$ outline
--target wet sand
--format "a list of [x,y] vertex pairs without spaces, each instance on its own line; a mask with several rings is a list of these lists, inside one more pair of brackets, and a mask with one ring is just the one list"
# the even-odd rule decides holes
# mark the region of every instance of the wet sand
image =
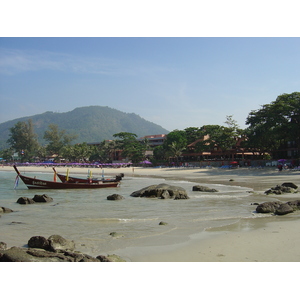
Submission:
[[[299,233],[300,217],[300,210],[285,216],[272,216],[268,218],[259,218],[243,220],[237,224],[220,228],[216,228],[190,236],[190,241],[180,244],[174,244],[166,246],[139,247],[124,249],[122,253],[131,257],[131,261],[140,262],[263,262],[300,262],[300,237]],[[278,200],[284,201],[300,199],[300,194],[288,194],[269,197],[264,195],[264,191],[276,185],[285,182],[293,182],[300,187],[300,171],[286,170],[279,172],[276,168],[254,169],[243,168],[230,170],[223,169],[147,168],[120,168],[118,169],[104,169],[104,174],[108,176],[123,173],[127,176],[155,177],[167,179],[192,181],[203,184],[207,183],[231,185],[248,187],[254,190],[253,197],[261,199],[259,202]],[[19,167],[20,172],[53,172],[51,167]],[[70,168],[70,174],[87,174],[87,168]],[[101,169],[92,169],[94,177],[103,173]],[[57,171],[62,173],[66,172],[67,168],[58,167]],[[12,170],[12,167],[0,167],[0,171]]]

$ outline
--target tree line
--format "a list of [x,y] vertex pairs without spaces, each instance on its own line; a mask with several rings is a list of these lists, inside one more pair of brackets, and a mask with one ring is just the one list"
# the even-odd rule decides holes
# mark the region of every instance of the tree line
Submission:
[[[291,158],[299,158],[300,150],[300,92],[296,92],[289,94],[282,94],[269,104],[262,105],[260,109],[254,110],[249,113],[245,123],[248,127],[241,130],[232,116],[226,116],[225,126],[215,125],[207,125],[200,127],[189,127],[183,130],[174,130],[168,134],[163,144],[154,148],[154,159],[161,161],[167,160],[171,157],[176,160],[184,153],[189,151],[187,146],[196,141],[194,152],[209,151],[213,145],[217,145],[223,152],[230,149],[235,145],[238,138],[243,138],[243,147],[262,154],[267,153],[271,154],[275,157],[278,152],[288,145],[292,149]],[[65,130],[60,130],[56,124],[50,124],[43,137],[46,142],[45,146],[39,144],[31,119],[26,122],[18,122],[10,129],[9,148],[1,151],[1,158],[11,160],[14,153],[18,153],[18,157],[23,161],[43,160],[54,155],[58,159],[63,158],[70,161],[92,161],[111,162],[116,151],[122,151],[122,157],[126,157],[133,162],[138,162],[145,159],[145,152],[150,149],[148,141],[138,139],[136,133],[122,132],[114,134],[115,141],[103,141],[97,145],[89,145],[85,143],[72,145],[72,141],[76,139],[75,135],[67,134]],[[204,136],[209,136],[205,141]]]

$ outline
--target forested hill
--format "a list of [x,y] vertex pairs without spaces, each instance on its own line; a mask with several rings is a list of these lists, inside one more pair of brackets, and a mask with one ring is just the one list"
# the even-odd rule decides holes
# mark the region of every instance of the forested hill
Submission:
[[45,112],[45,113],[17,119],[5,122],[0,124],[0,149],[7,148],[8,144],[6,143],[10,133],[9,128],[13,127],[17,122],[31,119],[34,125],[34,129],[38,136],[40,144],[44,144],[43,136],[48,127],[49,124],[57,124],[60,130],[64,129],[67,133],[79,135],[78,136],[74,143],[88,142],[100,142],[107,139],[113,139],[113,135],[120,132],[128,132],[133,133],[140,137],[147,135],[168,133],[167,130],[158,125],[148,121],[133,113],[125,113],[108,107],[98,106],[89,106],[85,107],[77,108],[72,111],[64,113]]

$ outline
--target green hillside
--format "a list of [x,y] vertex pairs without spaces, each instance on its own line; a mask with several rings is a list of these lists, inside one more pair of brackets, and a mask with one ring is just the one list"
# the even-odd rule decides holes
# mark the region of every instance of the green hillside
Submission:
[[42,144],[46,143],[43,139],[44,132],[48,129],[48,124],[57,124],[60,130],[64,129],[68,133],[76,134],[79,137],[73,142],[75,143],[88,142],[100,142],[107,139],[113,139],[113,134],[121,132],[127,132],[134,133],[139,137],[147,135],[168,133],[167,130],[158,125],[148,121],[133,113],[125,113],[108,107],[96,106],[85,107],[77,108],[72,111],[64,113],[45,112],[45,113],[17,119],[5,122],[0,124],[0,150],[8,147],[7,141],[10,133],[9,128],[13,127],[17,122],[32,119],[35,131],[38,135],[39,141]]

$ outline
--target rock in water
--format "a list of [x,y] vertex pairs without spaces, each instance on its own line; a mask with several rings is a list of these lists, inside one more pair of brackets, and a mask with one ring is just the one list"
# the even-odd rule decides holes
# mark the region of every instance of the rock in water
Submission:
[[53,235],[48,238],[50,250],[56,252],[54,251],[63,250],[69,250],[73,251],[75,249],[75,245],[74,241],[70,240],[68,240],[59,235]]
[[33,204],[36,202],[34,201],[33,200],[33,199],[26,197],[20,197],[17,201],[17,203],[22,204]]
[[261,213],[275,213],[276,209],[282,204],[282,202],[276,201],[272,202],[265,202],[257,206],[256,211],[256,212]]
[[294,189],[298,189],[298,186],[293,183],[289,182],[285,182],[287,183],[283,183],[282,186],[287,187],[293,188]]
[[284,203],[278,201],[270,202],[265,202],[261,204],[258,205],[256,209],[256,212],[261,213],[273,213],[277,215],[283,215],[294,212],[295,210],[299,210],[300,208],[300,200],[293,200],[295,201],[291,201]]
[[193,186],[192,190],[194,191],[209,192],[218,192],[218,190],[210,188],[204,186],[196,185],[197,186]]
[[281,204],[276,210],[275,213],[278,215],[284,215],[290,213],[292,213],[294,211],[293,207],[292,207],[287,203],[283,203],[285,204]]
[[34,202],[52,202],[53,200],[54,199],[45,194],[42,195],[35,195],[33,199]]
[[45,237],[41,236],[34,236],[30,238],[28,242],[28,247],[32,248],[36,248],[45,249],[45,250],[49,249],[50,244],[48,240]]
[[14,211],[10,209],[5,207],[0,207],[0,213],[9,213]]
[[114,194],[107,196],[107,200],[122,200],[124,197],[118,194]]
[[144,188],[140,190],[136,191],[131,194],[132,197],[139,197],[158,198],[165,199],[169,198],[173,198],[174,200],[181,199],[189,199],[189,198],[186,192],[182,187],[174,186],[166,184],[162,184],[156,185],[152,185]]

